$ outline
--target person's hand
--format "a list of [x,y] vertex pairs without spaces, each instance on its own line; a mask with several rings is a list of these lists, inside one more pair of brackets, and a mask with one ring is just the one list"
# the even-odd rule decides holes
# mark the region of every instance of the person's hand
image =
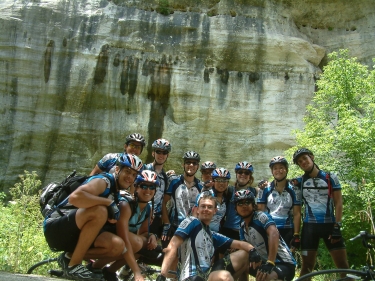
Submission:
[[152,250],[156,248],[157,246],[157,238],[155,234],[150,234],[150,235],[148,239],[147,249],[150,250]]
[[249,252],[249,262],[253,262],[257,263],[261,261],[261,257],[255,248],[252,248]]
[[166,277],[160,274],[157,276],[157,277],[156,281],[166,281]]
[[300,238],[299,234],[294,234],[292,240],[290,242],[290,248],[292,252],[299,249],[300,247]]
[[329,238],[331,241],[331,243],[335,243],[341,240],[342,237],[341,230],[340,226],[336,223],[333,226],[333,228],[331,234]]
[[116,201],[112,201],[112,203],[108,206],[107,207],[108,215],[108,219],[111,220],[115,220],[117,221],[119,219],[120,215],[120,210],[118,208],[116,203],[114,202]]
[[141,273],[136,273],[138,274],[134,274],[134,281],[144,281],[144,278]]
[[171,227],[171,225],[172,224],[168,223],[163,225],[162,238],[163,241],[168,240],[169,240],[168,233],[169,235],[169,231]]
[[268,181],[266,180],[261,180],[258,184],[258,188],[260,188],[262,190],[268,186]]
[[267,280],[268,276],[273,271],[275,264],[269,261],[267,261],[267,262],[261,265],[258,270],[256,276],[256,280],[259,281],[263,281]]

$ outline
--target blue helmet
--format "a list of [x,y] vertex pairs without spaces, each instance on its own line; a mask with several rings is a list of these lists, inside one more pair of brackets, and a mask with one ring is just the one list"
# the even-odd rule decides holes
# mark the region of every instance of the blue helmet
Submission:
[[116,166],[118,166],[122,168],[125,167],[129,167],[137,171],[137,172],[141,172],[143,169],[143,164],[140,158],[137,156],[133,154],[130,154],[124,153],[117,159],[116,164]]
[[137,185],[143,182],[152,183],[157,186],[160,186],[160,180],[159,182],[158,177],[156,173],[156,172],[149,170],[144,170],[138,175],[135,181],[135,185]]
[[211,175],[213,179],[220,177],[223,178],[229,179],[231,178],[229,170],[224,168],[218,168],[214,170]]
[[244,161],[241,162],[239,162],[236,164],[235,171],[236,173],[238,170],[242,170],[242,169],[250,171],[252,174],[254,171],[252,164],[248,162]]

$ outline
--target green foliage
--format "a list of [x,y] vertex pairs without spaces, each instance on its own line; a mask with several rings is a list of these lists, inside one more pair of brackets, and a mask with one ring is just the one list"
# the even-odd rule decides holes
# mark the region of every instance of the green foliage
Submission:
[[[42,225],[43,219],[40,212],[38,203],[39,197],[38,192],[41,185],[41,181],[37,179],[37,176],[35,172],[30,173],[25,170],[25,175],[20,175],[20,182],[15,184],[10,190],[12,196],[12,200],[1,206],[0,217],[0,270],[12,272],[26,273],[27,269],[32,265],[50,256],[51,253],[45,241],[42,229]],[[38,273],[37,269],[34,273]]]
[[164,15],[169,15],[170,13],[169,3],[168,0],[159,0],[159,7],[158,12]]
[[[373,206],[371,205],[375,198],[375,173],[373,167],[375,155],[375,125],[374,121],[375,107],[375,71],[369,71],[367,67],[359,63],[356,58],[350,58],[347,50],[340,50],[338,53],[334,52],[328,55],[330,60],[317,83],[318,89],[313,98],[311,104],[307,107],[304,119],[305,125],[304,130],[295,130],[297,146],[288,150],[286,154],[290,159],[297,147],[306,147],[313,151],[316,161],[320,168],[336,173],[339,177],[341,182],[344,202],[343,233],[346,238],[355,237],[361,229],[374,233],[373,216]],[[358,251],[362,247],[360,241],[348,241],[347,248],[350,264],[360,266],[366,263],[366,250]],[[292,165],[288,176],[293,177],[302,173],[296,165]],[[323,254],[320,259],[324,259],[327,254]]]

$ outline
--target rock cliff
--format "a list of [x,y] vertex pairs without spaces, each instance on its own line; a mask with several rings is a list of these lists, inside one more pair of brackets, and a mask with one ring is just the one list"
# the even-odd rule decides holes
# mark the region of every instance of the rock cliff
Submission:
[[218,165],[233,169],[236,162],[245,160],[254,163],[256,180],[269,176],[268,163],[270,158],[279,154],[295,143],[291,130],[303,127],[302,117],[315,89],[315,82],[325,63],[327,53],[345,47],[362,62],[371,66],[375,51],[375,2],[371,0],[360,1],[355,5],[345,0],[253,0],[159,1],[55,0],[34,1],[4,0],[0,2],[0,94],[1,98],[0,145],[0,156],[5,166],[0,176],[0,187],[7,190],[24,170],[37,171],[44,182],[59,179],[74,169],[87,174],[105,153],[122,151],[125,136],[135,131],[145,135],[149,145],[140,157],[149,163],[151,142],[160,136],[169,139],[173,146],[167,167],[181,172],[181,155],[187,150],[195,150],[201,154],[202,160],[214,160]]

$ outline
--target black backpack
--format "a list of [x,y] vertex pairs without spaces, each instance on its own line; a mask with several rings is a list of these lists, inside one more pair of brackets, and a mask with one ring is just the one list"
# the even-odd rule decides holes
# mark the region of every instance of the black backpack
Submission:
[[51,214],[55,210],[56,206],[64,200],[86,180],[91,176],[83,175],[77,175],[75,170],[60,183],[58,182],[52,182],[45,186],[42,190],[39,201],[40,206],[40,210],[44,218]]

